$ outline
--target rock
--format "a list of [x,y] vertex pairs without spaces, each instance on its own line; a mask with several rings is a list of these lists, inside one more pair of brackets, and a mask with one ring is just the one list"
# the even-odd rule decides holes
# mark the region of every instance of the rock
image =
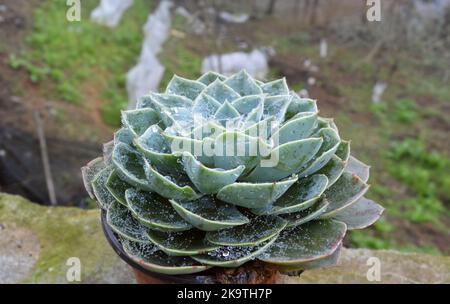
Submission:
[[33,283],[67,283],[66,274],[70,267],[66,265],[69,258],[78,257],[81,263],[81,283],[134,283],[134,276],[129,266],[118,257],[108,243],[103,234],[100,224],[100,217],[99,210],[84,210],[76,208],[60,207],[45,207],[31,203],[25,199],[18,196],[0,193],[0,283],[16,283],[20,282]]
[[99,6],[91,12],[91,20],[98,23],[112,28],[117,26],[121,19],[125,11],[133,4],[133,0],[101,0]]
[[[19,196],[0,193],[0,283],[68,283],[66,276],[71,266],[67,266],[68,258],[77,257],[81,264],[81,283],[136,283],[130,267],[117,256],[104,237],[100,224],[99,210],[87,210],[65,207],[46,207],[35,204]],[[343,249],[337,266],[324,269],[307,270],[299,276],[281,276],[282,283],[377,283],[368,280],[367,275],[369,270],[369,278],[376,278],[375,266],[380,265],[380,283],[450,283],[450,258],[430,255],[361,249]]]
[[203,59],[201,72],[205,73],[209,71],[213,71],[221,73],[225,75],[230,75],[238,72],[244,68],[250,75],[259,79],[265,79],[268,72],[268,60],[270,49],[254,49],[251,53],[241,52],[234,52],[220,55],[214,54]]
[[[288,283],[382,283],[386,284],[401,283],[450,283],[450,257],[444,257],[413,253],[403,253],[389,250],[347,249],[343,248],[337,266],[332,267],[325,269],[320,269],[308,270],[302,273],[300,277],[293,277],[283,276],[283,282]],[[376,277],[374,269],[379,264],[379,281],[374,280]]]

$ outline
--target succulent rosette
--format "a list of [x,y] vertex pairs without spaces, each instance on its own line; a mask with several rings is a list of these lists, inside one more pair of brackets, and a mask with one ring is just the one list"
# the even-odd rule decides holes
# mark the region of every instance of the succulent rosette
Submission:
[[332,119],[319,117],[315,100],[301,98],[288,88],[285,79],[263,82],[253,79],[245,70],[228,77],[212,72],[207,73],[195,80],[174,76],[163,93],[151,93],[140,98],[135,109],[122,112],[122,127],[114,135],[114,140],[104,145],[104,155],[92,161],[82,169],[85,185],[88,192],[107,213],[107,224],[118,236],[125,251],[131,258],[150,271],[168,274],[188,274],[202,271],[212,267],[237,267],[255,259],[278,266],[282,272],[331,265],[336,262],[347,229],[362,229],[374,223],[381,215],[383,208],[363,195],[368,191],[369,167],[350,155],[350,142],[342,139]]

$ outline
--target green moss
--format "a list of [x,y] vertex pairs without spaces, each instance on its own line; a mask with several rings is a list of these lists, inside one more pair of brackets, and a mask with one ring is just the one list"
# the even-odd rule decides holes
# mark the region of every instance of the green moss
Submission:
[[[30,283],[44,283],[67,282],[66,275],[68,268],[66,261],[71,257],[78,257],[81,262],[81,282],[94,282],[103,274],[123,265],[107,243],[100,226],[99,220],[100,216],[98,210],[83,210],[75,208],[59,207],[45,207],[31,203],[22,197],[0,193],[0,221],[7,229],[17,227],[26,228],[35,233],[39,240],[41,250],[37,261],[32,272],[23,282]],[[103,272],[99,271],[104,267]]]

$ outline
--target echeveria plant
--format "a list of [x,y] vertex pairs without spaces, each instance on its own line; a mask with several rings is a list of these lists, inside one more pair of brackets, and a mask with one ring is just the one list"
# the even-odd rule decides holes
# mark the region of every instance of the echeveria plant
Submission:
[[335,264],[347,229],[361,229],[375,222],[384,210],[381,206],[363,197],[368,188],[369,167],[350,155],[350,142],[341,139],[337,128],[332,119],[319,117],[315,100],[301,98],[288,89],[285,79],[263,82],[254,79],[244,71],[228,77],[210,71],[194,81],[174,76],[163,93],[151,93],[139,99],[136,109],[122,112],[122,128],[117,131],[112,142],[105,144],[103,157],[95,159],[82,169],[87,191],[107,213],[107,223],[120,238],[123,247],[130,257],[151,271],[169,274],[185,274],[199,272],[212,267],[237,267],[253,259],[277,265],[283,272]]

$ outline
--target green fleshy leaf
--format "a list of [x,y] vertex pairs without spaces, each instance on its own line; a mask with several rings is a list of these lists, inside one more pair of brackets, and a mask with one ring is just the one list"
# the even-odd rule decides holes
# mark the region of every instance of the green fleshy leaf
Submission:
[[288,179],[275,182],[265,183],[236,183],[226,186],[219,191],[217,197],[221,200],[236,205],[248,208],[262,208],[275,201],[279,198],[299,179],[296,176]]
[[125,192],[127,189],[132,187],[131,185],[122,180],[116,170],[113,170],[110,174],[106,182],[106,187],[115,199],[116,200],[120,203],[125,206],[127,206],[127,203],[125,197]]
[[266,93],[270,95],[270,96],[281,95],[287,95],[289,94],[289,90],[285,77],[281,79],[276,80],[263,84],[261,87],[264,93]]
[[317,125],[317,116],[314,112],[313,114],[294,119],[285,123],[278,131],[274,133],[272,137],[274,141],[281,145],[285,143],[307,138],[312,132]]
[[95,197],[92,187],[92,182],[97,174],[103,169],[105,168],[105,165],[102,157],[98,157],[89,162],[86,166],[82,167],[81,169],[84,186],[85,186],[86,190],[91,198],[94,199]]
[[254,167],[256,166],[262,154],[269,150],[269,145],[260,139],[261,138],[252,137],[236,131],[229,131],[223,133],[216,138],[214,145],[214,161],[215,167],[227,170],[233,169],[241,166],[245,166],[246,170],[244,171],[244,175]]
[[115,198],[108,190],[106,186],[107,180],[113,169],[113,166],[108,166],[97,173],[92,183],[92,187],[95,197],[101,208],[108,209],[111,204],[115,202]]
[[157,93],[151,93],[150,95],[153,99],[155,101],[161,106],[169,108],[177,108],[188,107],[186,108],[192,107],[193,103],[194,102],[190,99],[184,96],[182,96],[178,94],[171,94],[163,93],[165,94]]
[[249,114],[250,113],[257,108],[261,108],[261,117],[262,115],[263,106],[264,100],[264,95],[260,94],[258,95],[250,95],[241,97],[233,101],[232,105],[237,109],[240,114],[245,115]]
[[203,92],[209,95],[221,103],[225,102],[226,100],[230,102],[231,102],[240,97],[241,96],[230,87],[219,80],[217,78],[214,82],[209,85],[208,86]]
[[112,159],[113,163],[116,167],[118,173],[121,179],[134,186],[143,190],[152,191],[151,186],[149,182],[146,178],[144,167],[147,162],[138,152],[129,146],[122,143],[117,143],[113,151]]
[[300,171],[299,176],[307,176],[312,174],[316,172],[322,168],[328,163],[335,153],[338,148],[340,144],[340,140],[339,136],[333,129],[329,128],[325,128],[320,130],[318,134],[323,138],[323,143],[319,150],[317,154],[305,167],[305,168]]
[[112,163],[112,152],[114,148],[114,141],[112,140],[108,142],[103,144],[102,148],[103,154],[103,158],[105,165],[111,165]]
[[171,206],[168,201],[155,193],[140,191],[130,188],[125,193],[127,205],[134,216],[141,224],[151,229],[168,232],[189,230],[193,227],[183,219]]
[[140,97],[139,97],[136,104],[136,109],[152,108],[153,107],[154,99],[150,96],[152,95],[145,95]]
[[357,175],[362,181],[367,183],[368,179],[369,179],[370,167],[352,156],[350,156],[348,160],[347,165],[345,168],[346,171],[353,174]]
[[210,71],[204,74],[199,78],[196,80],[206,85],[208,85],[212,83],[217,79],[221,81],[224,81],[226,78],[227,77],[216,72]]
[[184,219],[195,227],[203,231],[213,231],[221,229],[224,229],[248,223],[249,220],[237,210],[235,206],[223,203],[218,201],[212,197],[208,196],[205,196],[195,201],[178,202],[174,200],[170,201],[173,207]]
[[151,230],[147,230],[147,235],[151,242],[156,245],[159,249],[163,251],[170,256],[188,256],[200,254],[209,252],[218,248],[218,246],[210,244],[205,240],[205,232],[198,230],[192,230],[183,232],[179,232],[167,233]]
[[264,110],[263,112],[265,117],[269,117],[271,116],[275,117],[278,122],[281,123],[285,120],[285,115],[288,107],[291,102],[292,96],[288,95],[279,95],[275,96],[270,96],[265,98],[264,103]]
[[297,182],[281,197],[273,204],[260,209],[253,209],[252,212],[258,215],[265,214],[283,214],[297,212],[308,208],[318,201],[326,189],[328,182],[327,176],[317,174],[310,177],[301,179]]
[[125,240],[122,242],[124,251],[137,263],[144,268],[150,271],[170,275],[192,274],[200,272],[211,268],[211,266],[205,266],[188,257],[172,257],[167,255],[152,244],[146,244]]
[[286,229],[282,231],[276,241],[264,252],[257,258],[263,261],[285,267],[295,266],[301,263],[309,262],[330,256],[339,247],[346,232],[346,224],[330,220],[323,220],[321,221],[312,221],[302,225]]
[[330,159],[330,160],[323,168],[316,172],[318,174],[322,174],[326,175],[328,179],[328,183],[327,188],[331,187],[338,179],[342,174],[344,171],[346,164],[340,158],[335,155]]
[[132,145],[135,136],[134,134],[130,129],[126,128],[122,128],[115,132],[114,135],[114,144],[116,145],[119,143],[123,143],[128,145]]
[[245,70],[241,70],[241,71],[229,77],[224,83],[230,87],[235,91],[242,96],[258,94],[262,94],[263,92],[261,88],[257,85],[253,79]]
[[181,200],[194,200],[200,198],[201,194],[196,193],[192,187],[188,185],[179,185],[174,181],[172,176],[165,176],[160,173],[151,166],[152,165],[146,164],[145,169],[147,179],[150,183],[151,190],[166,198]]
[[342,161],[347,162],[349,158],[350,154],[350,141],[346,141],[342,140],[336,151],[336,156],[338,156]]
[[202,93],[195,99],[194,104],[192,109],[194,113],[199,114],[203,117],[201,118],[207,119],[213,116],[221,106],[221,103],[216,100],[212,97],[206,94]]
[[229,268],[238,267],[251,260],[257,257],[273,244],[277,237],[274,238],[265,243],[259,246],[249,247],[225,247],[217,249],[206,254],[197,255],[192,257],[195,260],[203,264],[220,267],[225,267]]
[[238,111],[226,100],[215,113],[215,119],[220,122],[223,126],[225,126],[227,122],[236,118],[240,117],[240,115]]
[[195,159],[193,155],[187,152],[184,152],[182,158],[182,162],[186,173],[190,179],[196,187],[201,192],[207,194],[212,194],[218,192],[222,188],[227,185],[234,183],[242,173],[246,166],[239,166],[233,169],[227,170],[221,169],[212,169],[205,166]]
[[159,116],[157,112],[150,108],[146,108],[144,109],[122,111],[121,116],[122,114],[122,121],[123,125],[131,131],[135,136],[139,136],[143,134],[147,128],[152,125],[157,124],[160,120]]
[[249,119],[245,121],[245,125],[244,134],[253,137],[260,137],[266,140],[269,140],[273,132],[278,128],[279,124],[274,116],[267,117],[258,122],[253,123],[254,118],[257,118],[258,113],[254,113],[254,115],[249,114],[247,118]]
[[281,215],[282,218],[288,222],[287,227],[293,227],[301,225],[306,223],[312,220],[317,218],[325,212],[328,207],[329,203],[326,199],[322,199],[322,200],[316,203],[311,207],[307,209],[303,210],[299,212]]
[[249,175],[244,177],[243,180],[247,181],[258,182],[275,181],[293,174],[299,171],[299,169],[311,159],[312,159],[322,145],[322,138],[309,138],[290,142],[284,144],[276,147],[272,150],[269,158],[262,160],[261,164],[256,167]]
[[145,228],[133,217],[129,209],[116,201],[111,204],[107,211],[107,224],[118,234],[124,238],[132,241],[139,242],[149,242],[145,232]]
[[349,230],[366,228],[376,222],[381,216],[384,210],[384,208],[375,202],[364,197],[362,197],[355,203],[335,213],[333,219],[346,223]]
[[211,243],[224,246],[256,246],[278,235],[286,226],[287,222],[278,216],[259,216],[261,217],[256,217],[250,222],[244,225],[212,232],[208,232],[206,236],[207,240]]
[[325,268],[329,267],[334,266],[337,264],[340,254],[342,247],[342,241],[340,245],[339,245],[335,251],[330,254],[315,260],[307,262],[301,262],[287,266],[284,266],[278,265],[278,268],[283,272],[289,272],[301,270],[305,270],[319,268]]
[[316,101],[311,99],[305,98],[300,98],[296,93],[292,92],[290,93],[293,97],[289,106],[287,110],[286,117],[286,119],[290,119],[296,115],[296,114],[306,112],[317,113],[318,111],[316,103]]
[[168,85],[166,89],[166,93],[170,94],[174,94],[183,96],[193,100],[207,87],[201,82],[187,79],[174,75]]
[[329,188],[325,191],[325,195],[327,198],[330,204],[325,214],[322,215],[321,218],[330,218],[337,214],[340,211],[354,203],[366,193],[369,187],[366,183],[365,183],[357,176],[350,173],[344,172],[334,185]]
[[194,130],[190,133],[191,138],[200,140],[205,139],[208,137],[213,140],[214,140],[221,134],[227,130],[224,127],[213,121],[209,121],[205,123],[193,129]]
[[133,141],[136,147],[150,162],[150,163],[160,171],[164,173],[179,173],[184,171],[180,163],[180,157],[177,156],[171,153],[171,149],[165,138],[162,134],[162,130],[159,126],[155,125],[147,129],[145,133],[138,138]]

